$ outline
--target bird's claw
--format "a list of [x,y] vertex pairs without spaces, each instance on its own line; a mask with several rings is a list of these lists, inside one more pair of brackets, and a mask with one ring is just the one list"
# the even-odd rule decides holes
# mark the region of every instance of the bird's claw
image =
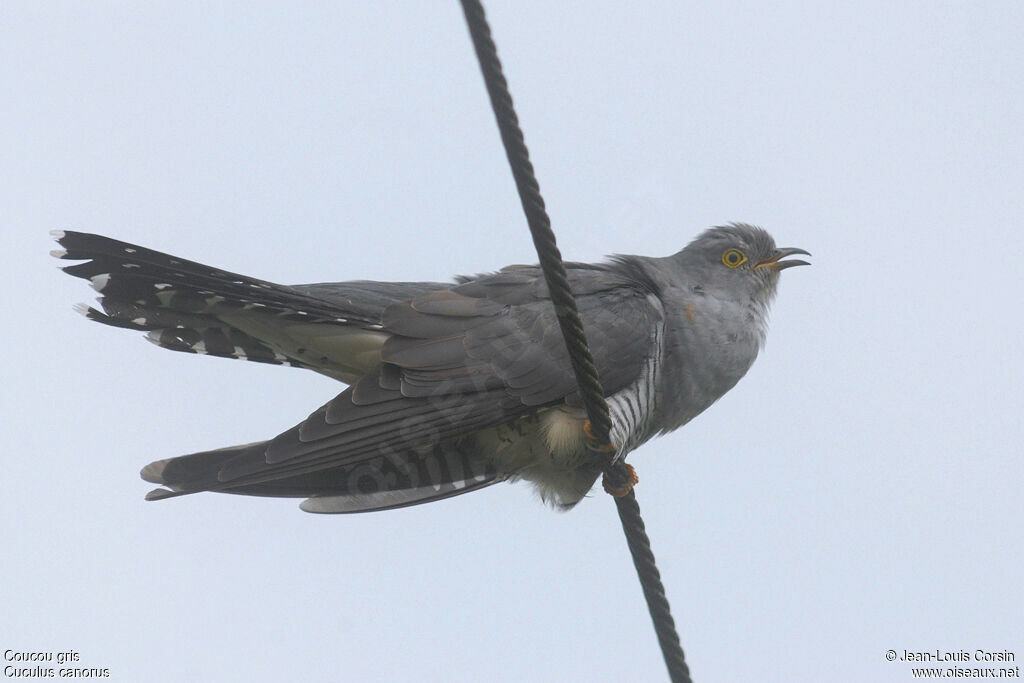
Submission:
[[605,472],[602,483],[605,491],[614,497],[619,498],[626,496],[630,493],[639,480],[634,468],[630,465],[625,463],[620,463],[616,468]]
[[591,421],[586,419],[583,425],[583,429],[586,445],[589,450],[601,453],[615,453],[616,447],[609,443],[602,443],[593,432]]

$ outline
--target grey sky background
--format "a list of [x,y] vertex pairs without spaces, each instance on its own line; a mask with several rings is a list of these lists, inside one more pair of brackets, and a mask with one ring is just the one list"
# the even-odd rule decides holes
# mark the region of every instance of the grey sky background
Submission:
[[[271,437],[304,417],[343,388],[309,372],[162,351],[135,334],[90,323],[70,309],[94,292],[56,269],[47,232],[58,227],[96,232],[284,284],[355,279],[437,279],[535,260],[458,3],[12,3],[0,5],[0,178],[4,276],[1,649],[80,652],[79,666],[109,668],[115,681],[479,681],[664,680],[662,662],[611,500],[598,491],[567,515],[547,510],[525,485],[504,485],[437,504],[362,516],[308,516],[294,502],[207,494],[148,504],[138,470],[153,459]],[[693,674],[697,681],[910,681],[910,664],[885,661],[885,650],[1010,651],[1024,660],[1024,534],[1021,323],[1024,195],[1024,5],[1017,3],[516,3],[489,1],[490,20],[564,257],[592,261],[610,253],[672,254],[706,226],[741,220],[765,226],[781,244],[811,250],[813,267],[784,272],[766,349],[746,379],[704,415],[631,456],[642,481],[637,490]]]

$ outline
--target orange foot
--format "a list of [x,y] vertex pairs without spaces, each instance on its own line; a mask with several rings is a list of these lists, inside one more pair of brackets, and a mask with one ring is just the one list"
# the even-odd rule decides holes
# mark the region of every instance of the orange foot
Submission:
[[639,480],[634,468],[630,464],[621,463],[616,469],[605,473],[603,479],[603,486],[605,491],[614,497],[619,498],[627,496]]
[[613,453],[617,450],[611,443],[601,443],[594,434],[590,419],[585,419],[583,426],[583,430],[587,447],[591,450],[602,453]]

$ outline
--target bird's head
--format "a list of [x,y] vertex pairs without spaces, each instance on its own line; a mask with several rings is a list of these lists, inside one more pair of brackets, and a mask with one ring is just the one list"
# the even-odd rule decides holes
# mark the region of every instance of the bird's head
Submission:
[[796,259],[782,260],[794,254],[811,255],[801,248],[777,248],[773,239],[768,232],[756,226],[736,223],[706,230],[682,250],[679,255],[687,275],[693,275],[705,290],[728,293],[730,297],[751,298],[764,305],[769,303],[774,295],[780,272],[787,268],[810,264],[806,261]]

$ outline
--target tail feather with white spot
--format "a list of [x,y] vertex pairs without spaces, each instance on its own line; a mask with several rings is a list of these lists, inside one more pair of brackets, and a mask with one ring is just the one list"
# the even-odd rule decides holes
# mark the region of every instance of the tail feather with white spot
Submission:
[[93,320],[112,326],[147,332],[149,341],[171,350],[310,368],[350,383],[376,365],[386,335],[379,330],[383,309],[406,290],[389,291],[370,288],[364,283],[353,283],[354,296],[346,298],[344,283],[290,287],[233,273],[98,235],[69,231],[53,232],[62,249],[51,252],[58,259],[84,261],[62,268],[69,274],[87,280],[100,294],[100,309],[83,305],[77,309]]

